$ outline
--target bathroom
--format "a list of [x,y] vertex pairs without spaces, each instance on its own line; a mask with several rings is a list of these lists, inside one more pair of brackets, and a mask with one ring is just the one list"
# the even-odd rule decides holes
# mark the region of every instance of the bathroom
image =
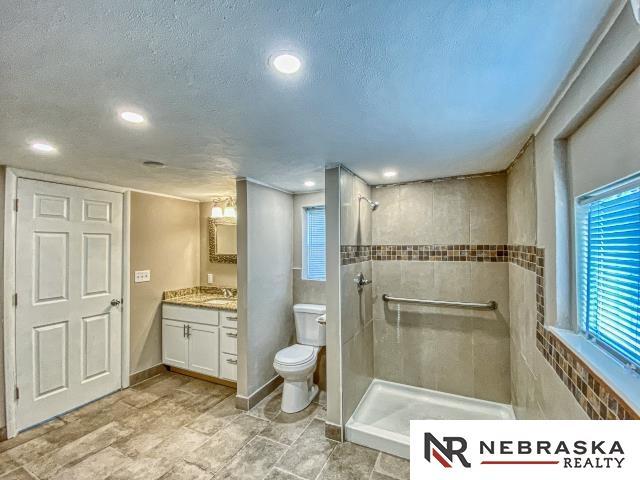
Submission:
[[63,0],[47,3],[4,2],[0,7],[1,59],[8,66],[0,96],[0,177],[2,224],[2,335],[0,415],[0,480],[98,479],[407,480],[415,463],[410,445],[411,420],[456,420],[469,430],[477,419],[523,427],[535,419],[559,434],[552,420],[639,420],[640,138],[640,3],[635,0],[446,1],[366,2],[111,2]]

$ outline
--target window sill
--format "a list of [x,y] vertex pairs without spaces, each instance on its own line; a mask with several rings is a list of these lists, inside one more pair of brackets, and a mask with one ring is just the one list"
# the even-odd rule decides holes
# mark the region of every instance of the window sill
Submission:
[[636,412],[640,412],[640,375],[635,373],[582,335],[568,330],[551,327],[547,328],[555,335],[600,378]]

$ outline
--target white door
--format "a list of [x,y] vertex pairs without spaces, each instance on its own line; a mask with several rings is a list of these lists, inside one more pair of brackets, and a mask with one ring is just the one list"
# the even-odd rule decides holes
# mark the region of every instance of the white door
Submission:
[[111,305],[112,300],[119,302],[122,297],[122,194],[34,180],[18,179],[16,267],[17,308],[16,313],[16,360],[19,395],[16,418],[18,431],[103,396],[121,387],[121,308]]
[[163,359],[164,364],[185,369],[188,368],[188,344],[186,334],[186,323],[167,319],[163,319],[162,329]]
[[200,373],[211,376],[218,376],[219,372],[219,327],[201,324],[189,323],[187,333],[189,346],[188,359],[189,365],[188,369]]

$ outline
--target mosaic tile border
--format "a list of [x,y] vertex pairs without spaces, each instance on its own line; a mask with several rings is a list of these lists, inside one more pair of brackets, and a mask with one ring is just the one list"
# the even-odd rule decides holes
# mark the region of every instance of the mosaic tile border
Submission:
[[566,345],[551,331],[545,328],[545,310],[544,277],[545,264],[544,249],[532,246],[512,245],[509,249],[509,262],[536,273],[536,306],[537,310],[536,341],[537,348],[578,402],[589,418],[596,420],[621,420],[640,419],[639,415],[632,409]]
[[341,245],[341,265],[348,265],[371,260],[382,261],[424,261],[507,262],[536,273],[536,307],[537,311],[536,344],[538,349],[591,419],[640,419],[640,415],[631,408],[566,345],[551,331],[545,328],[545,300],[544,287],[545,253],[543,248],[529,245],[469,244],[457,244],[453,245]]

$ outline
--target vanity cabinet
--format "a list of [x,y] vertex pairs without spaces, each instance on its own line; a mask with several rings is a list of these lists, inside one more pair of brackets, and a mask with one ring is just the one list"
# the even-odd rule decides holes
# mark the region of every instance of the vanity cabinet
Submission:
[[236,381],[237,377],[237,314],[232,312],[175,305],[163,304],[162,329],[163,363],[172,366],[227,380]]

